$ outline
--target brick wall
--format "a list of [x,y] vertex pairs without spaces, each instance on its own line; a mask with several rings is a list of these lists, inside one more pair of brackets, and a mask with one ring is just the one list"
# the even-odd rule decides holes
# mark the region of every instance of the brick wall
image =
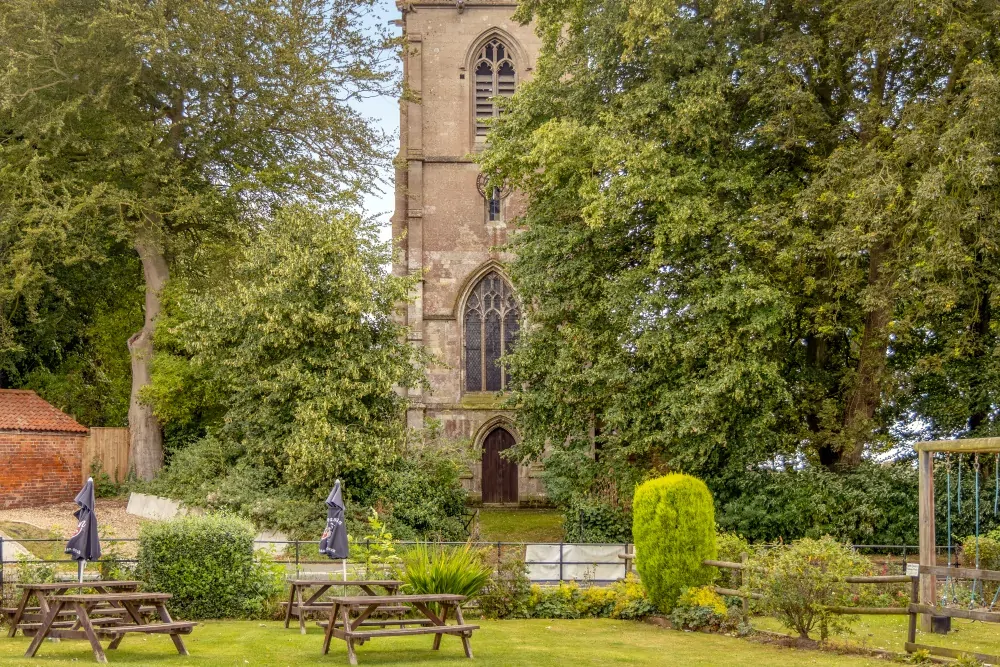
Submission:
[[81,486],[81,459],[85,435],[72,433],[49,433],[0,431],[0,509],[31,506],[64,501],[72,501]]

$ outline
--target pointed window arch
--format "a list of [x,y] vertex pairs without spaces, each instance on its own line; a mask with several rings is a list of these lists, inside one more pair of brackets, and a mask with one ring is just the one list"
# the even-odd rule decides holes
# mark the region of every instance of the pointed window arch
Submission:
[[507,370],[500,364],[500,358],[514,348],[520,324],[520,307],[512,288],[497,271],[489,271],[475,286],[467,299],[464,312],[465,391],[502,391],[508,388]]
[[516,86],[516,70],[512,49],[501,39],[495,37],[490,39],[482,46],[473,65],[475,96],[475,133],[477,142],[485,139],[488,129],[486,121],[499,115],[500,111],[492,98],[498,96],[512,97]]

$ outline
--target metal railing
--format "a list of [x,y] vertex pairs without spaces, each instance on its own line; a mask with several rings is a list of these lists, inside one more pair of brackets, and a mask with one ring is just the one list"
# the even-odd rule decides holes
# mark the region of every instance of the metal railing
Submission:
[[[536,543],[493,541],[471,542],[440,542],[435,544],[456,546],[468,544],[488,552],[498,569],[505,556],[516,551],[529,569],[533,566],[551,566],[558,571],[558,576],[532,579],[537,583],[557,583],[563,581],[583,581],[587,583],[608,583],[618,579],[566,576],[569,572],[582,567],[620,568],[622,579],[631,571],[632,560],[618,555],[612,560],[574,559],[566,558],[566,547],[574,544],[565,542]],[[333,561],[319,554],[317,540],[261,540],[255,542],[255,547],[268,551],[275,562],[285,564],[294,576],[300,576],[303,571],[336,572],[340,561]],[[60,546],[65,544],[65,538],[31,538],[8,540],[0,538],[0,606],[9,606],[17,579],[17,571],[20,566],[65,566],[66,577],[75,572],[76,563],[67,556],[60,558],[10,558],[3,543],[12,541],[32,550],[29,545],[47,543]],[[914,545],[851,545],[856,550],[882,566],[885,574],[905,573],[907,562],[917,562],[918,547]],[[92,572],[94,567],[111,566],[128,570],[135,567],[137,560],[134,556],[112,555],[88,564],[88,570]],[[527,560],[526,553],[528,545],[558,547],[558,558],[551,560]],[[120,554],[123,549],[128,551],[126,545],[137,543],[139,538],[116,538],[102,538],[106,553]],[[363,555],[370,551],[374,541],[360,540],[351,544]],[[625,555],[631,552],[631,544],[588,544],[583,546],[619,547]],[[415,541],[394,541],[394,545],[400,550],[419,543]],[[349,561],[355,569],[363,563],[363,558]],[[937,547],[938,556],[946,555],[948,547]],[[763,546],[763,548],[781,548],[781,544]],[[958,547],[952,545],[953,558]]]

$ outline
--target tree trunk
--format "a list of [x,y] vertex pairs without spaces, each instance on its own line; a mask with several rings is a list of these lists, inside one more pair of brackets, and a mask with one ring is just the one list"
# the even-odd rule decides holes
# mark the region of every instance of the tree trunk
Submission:
[[151,480],[163,465],[163,442],[162,431],[150,405],[143,402],[140,397],[141,390],[151,382],[151,368],[155,320],[161,309],[160,293],[168,277],[168,269],[162,246],[152,225],[143,224],[136,232],[135,247],[142,262],[145,285],[145,319],[143,328],[129,339],[128,344],[131,358],[132,382],[128,420],[130,431],[130,466],[139,479]]
[[[990,347],[989,339],[992,314],[990,304],[989,281],[985,278],[980,278],[978,290],[978,304],[976,310],[976,320],[971,327],[971,337],[974,342],[972,356],[973,361],[980,363],[987,354]],[[988,423],[993,404],[993,397],[987,385],[980,373],[974,373],[970,379],[970,396],[971,406],[968,424],[969,435],[977,435],[980,428]],[[983,251],[979,250],[976,254],[977,269],[982,274],[985,257]]]
[[[856,376],[845,407],[843,426],[844,441],[840,453],[839,464],[853,467],[861,463],[864,447],[872,432],[872,420],[881,400],[881,394],[887,360],[887,353],[889,341],[888,328],[891,314],[890,305],[886,300],[873,306],[866,312]],[[868,288],[879,289],[883,281],[883,264],[890,245],[887,240],[871,250],[868,281]]]

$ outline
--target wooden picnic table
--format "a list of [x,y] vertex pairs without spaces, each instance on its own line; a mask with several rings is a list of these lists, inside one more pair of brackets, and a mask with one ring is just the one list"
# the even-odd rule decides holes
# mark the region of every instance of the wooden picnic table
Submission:
[[[110,639],[109,650],[116,650],[127,633],[169,634],[178,652],[182,655],[189,655],[180,635],[190,633],[197,623],[189,622],[173,622],[165,603],[173,596],[168,593],[132,592],[114,593],[55,595],[48,598],[49,608],[25,654],[29,658],[34,657],[38,649],[46,638],[89,640],[97,663],[106,663],[107,659],[101,644],[101,639]],[[119,605],[128,612],[125,618],[113,620],[111,624],[102,623],[91,617],[96,606],[104,604]],[[144,603],[155,607],[160,623],[148,623],[139,609]],[[57,622],[63,609],[68,607],[73,610],[75,617],[71,628]]]
[[[329,612],[334,603],[327,601],[319,600],[332,586],[338,586],[346,588],[352,586],[359,588],[367,595],[374,596],[382,594],[375,588],[379,588],[389,595],[395,595],[403,582],[396,580],[334,580],[297,579],[289,580],[290,588],[290,593],[286,608],[285,619],[285,628],[289,627],[290,620],[293,616],[299,619],[300,634],[306,634],[305,615],[312,611]],[[317,590],[307,593],[311,588],[317,588]]]
[[[466,596],[442,594],[423,594],[419,595],[350,596],[330,598],[333,605],[327,621],[319,623],[325,630],[323,654],[328,654],[331,639],[335,637],[346,641],[349,663],[357,666],[355,644],[362,645],[370,638],[435,634],[432,649],[438,651],[443,634],[457,635],[461,637],[466,657],[473,658],[470,641],[472,631],[479,629],[479,625],[466,625],[460,605],[466,600]],[[380,608],[406,606],[423,614],[423,619],[400,619],[392,623],[402,627],[392,629],[374,628],[370,626],[383,624],[383,620],[369,620]],[[449,613],[453,610],[456,624],[447,625]],[[437,605],[441,611],[440,615],[431,608]],[[420,626],[408,628],[402,625],[416,625]]]
[[[14,637],[19,628],[24,632],[26,628],[21,628],[22,623],[29,626],[41,622],[49,609],[48,598],[54,595],[60,595],[72,590],[92,589],[102,594],[121,592],[135,591],[142,582],[136,581],[93,581],[87,582],[33,583],[16,584],[16,588],[20,589],[22,593],[19,603],[13,610],[3,610],[10,615],[10,626],[8,637]],[[125,612],[121,606],[115,607],[107,605],[111,608],[103,613],[107,615],[121,614]],[[32,596],[37,600],[37,607],[28,606]]]

